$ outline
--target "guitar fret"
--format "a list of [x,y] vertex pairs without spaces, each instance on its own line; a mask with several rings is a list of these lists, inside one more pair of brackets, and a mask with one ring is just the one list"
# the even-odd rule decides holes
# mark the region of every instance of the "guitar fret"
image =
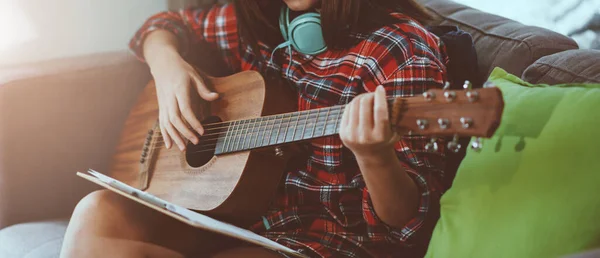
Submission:
[[229,138],[229,142],[228,146],[226,150],[226,152],[231,152],[233,149],[235,142],[236,125],[237,121],[233,121],[233,122],[230,128],[231,132]]
[[262,122],[263,120],[262,118],[258,118],[257,120],[259,125],[257,130],[256,128],[256,137],[254,138],[254,142],[252,148],[254,148],[258,147],[257,142],[258,144],[258,139],[259,139],[262,126]]
[[229,124],[226,129],[225,136],[223,137],[224,139],[224,141],[220,152],[218,153],[222,153],[226,152],[229,141],[229,136],[231,125],[232,124]]
[[328,108],[327,111],[325,118],[323,129],[322,135],[320,136],[325,136],[328,122],[328,120],[331,110],[331,108]]
[[242,122],[244,121],[240,121],[239,124],[241,124],[241,126],[237,131],[236,129],[237,134],[235,139],[235,146],[233,151],[238,151],[239,149],[239,144],[241,140],[242,134],[241,132],[244,128],[245,123]]
[[306,139],[305,133],[307,124],[308,123],[308,119],[310,115],[309,111],[308,113],[307,111],[305,122],[304,120],[304,125],[302,130],[301,139]]
[[237,149],[236,147],[236,151],[239,151],[243,149],[244,147],[245,139],[246,141],[247,137],[245,137],[247,133],[246,132],[248,123],[246,122],[248,121],[242,121],[241,124],[242,124],[239,136],[240,144],[240,145]]
[[247,126],[249,125],[247,120],[243,120],[245,121],[241,121],[241,125],[242,124],[239,136],[239,141],[240,145],[237,149],[236,147],[236,151],[240,151],[244,149],[244,144],[247,138],[248,137],[245,137],[247,133]]
[[319,114],[321,109],[316,109],[317,113],[315,121],[313,127],[310,138],[313,138],[315,133],[315,129],[316,130],[319,118]]
[[277,138],[275,138],[275,143],[271,143],[272,135],[273,137],[273,131],[275,127],[275,122],[276,116],[274,116],[274,117],[270,119],[272,123],[271,128],[269,132],[269,136],[268,140],[267,145],[272,145],[276,143]]
[[251,119],[250,120],[249,131],[246,135],[246,138],[248,138],[248,143],[245,149],[252,149],[253,137],[255,133],[256,129],[256,123],[257,119],[255,118]]
[[248,136],[251,135],[251,127],[253,124],[253,119],[251,119],[246,121],[247,125],[246,129],[244,133],[244,139],[242,144],[242,148],[240,149],[244,150],[248,148],[246,146],[245,148],[246,140],[248,140],[248,146],[251,141],[251,138]]
[[[289,129],[289,124],[286,124],[285,127],[283,138],[283,142],[286,142],[287,140],[287,133]],[[285,120],[286,114],[284,114],[282,115],[282,119],[281,123],[283,124]],[[290,117],[291,119],[291,116]]]
[[276,115],[276,119],[279,119],[278,126],[276,137],[276,139],[275,144],[279,144],[279,138],[281,131],[281,119],[279,114],[277,117]]
[[338,127],[340,125],[341,121],[341,117],[343,114],[344,110],[341,108],[340,107],[341,111],[340,109],[337,116],[337,119],[335,121],[334,126],[335,124],[334,129],[332,133],[337,133],[339,132]]
[[294,127],[293,125],[293,130],[292,141],[293,141],[297,140],[295,139],[296,131],[297,129],[300,116],[299,114],[296,114],[296,121]]
[[[256,138],[258,138],[258,134],[260,131],[260,118],[255,118],[254,121],[254,123],[252,123],[252,135],[250,138],[250,143],[248,143],[248,148],[256,148]],[[259,125],[257,129],[256,127],[256,123],[257,124]],[[254,142],[251,141],[254,140]]]
[[[269,145],[270,133],[269,127],[270,117],[266,117],[265,120],[265,127],[263,131],[263,135],[261,139],[261,145],[262,147],[267,146]],[[266,143],[265,141],[266,139]]]

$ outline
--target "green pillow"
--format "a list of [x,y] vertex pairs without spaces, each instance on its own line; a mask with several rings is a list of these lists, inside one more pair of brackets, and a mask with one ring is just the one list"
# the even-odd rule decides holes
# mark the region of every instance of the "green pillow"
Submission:
[[484,146],[480,153],[469,149],[458,171],[452,187],[441,199],[441,217],[437,224],[426,257],[507,257],[511,258],[560,257],[600,246],[600,160],[600,84],[540,85],[531,85],[497,67],[489,79],[503,91],[505,107],[500,126],[493,138],[484,140]]

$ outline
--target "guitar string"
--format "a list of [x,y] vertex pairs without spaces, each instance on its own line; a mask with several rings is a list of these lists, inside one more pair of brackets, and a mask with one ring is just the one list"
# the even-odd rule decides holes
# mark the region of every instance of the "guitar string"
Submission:
[[[238,124],[235,126],[239,126],[252,125],[258,123],[274,121],[279,120],[300,118],[298,119],[309,119],[313,117],[318,118],[323,116],[315,113],[314,115],[314,110],[307,110],[312,112],[302,112],[303,114],[294,115],[290,115],[290,117],[284,117],[290,113],[262,117],[237,120],[226,122],[214,123],[206,124],[204,127],[204,136],[208,136],[206,132],[209,132],[228,128],[233,124],[238,123]],[[338,109],[330,108],[331,112],[341,111],[344,109]],[[157,136],[153,136],[153,138],[162,138],[162,136],[158,135]],[[223,125],[227,124],[226,126],[214,127],[216,125]],[[247,122],[251,120],[257,120],[250,123]],[[195,130],[194,129],[187,127],[191,130]],[[162,132],[158,131],[157,133],[159,134]],[[239,123],[237,122],[246,122],[244,123]],[[276,117],[280,115],[280,118]]]
[[[195,151],[190,153],[190,154],[194,154],[206,152],[210,152],[209,151],[213,152],[217,149],[215,148],[211,148],[213,149],[203,149],[199,151]],[[224,153],[228,153],[246,150],[248,149],[243,147],[242,145],[242,149],[236,149],[228,152],[224,152]],[[325,133],[325,132],[327,125],[326,121],[323,123],[325,124],[323,132],[323,136]],[[339,116],[338,117],[337,119],[339,122],[341,113],[337,115]],[[269,141],[269,145],[274,145],[278,142],[271,144]],[[312,133],[312,137],[314,137],[314,130]],[[337,125],[335,125],[334,129],[337,128]],[[218,143],[216,143],[214,147],[216,147]],[[298,139],[301,140],[303,139]],[[277,141],[277,139],[275,140]],[[203,147],[205,147],[204,145]],[[278,139],[278,136],[277,137]]]
[[[228,132],[232,134],[238,133],[242,131],[251,131],[261,130],[265,128],[271,126],[267,123],[272,122],[279,122],[276,124],[287,127],[288,132],[292,123],[296,123],[296,120],[302,119],[307,120],[313,117],[308,117],[293,117],[276,119],[250,123],[235,125],[235,127],[241,127],[231,130],[232,129],[226,130],[221,130],[215,133],[207,134],[200,136],[201,139],[208,137],[208,140],[212,138],[207,136],[221,135]],[[313,125],[313,121],[309,122],[305,122],[301,124],[294,126],[295,127]],[[246,125],[250,125],[261,124],[263,123],[266,122],[266,125],[253,126],[249,126],[245,129]],[[341,112],[329,112],[335,115]],[[329,118],[326,122],[335,121],[335,119],[331,120]],[[320,116],[318,117],[314,117],[318,120],[324,116]],[[227,129],[232,127],[223,127],[220,129]],[[159,139],[155,142],[165,142]],[[289,120],[284,122],[284,121],[281,122],[277,121],[280,120],[285,120]],[[161,136],[157,136],[154,138],[162,138],[162,134]],[[292,119],[295,119],[293,122]]]
[[[250,123],[240,123],[234,126],[240,126],[253,125],[259,123],[275,121],[279,120],[283,121],[287,119],[289,120],[294,119],[309,119],[314,117],[318,119],[322,117],[327,114],[327,113],[320,114],[320,112],[325,112],[325,109],[329,109],[328,114],[345,110],[345,105],[343,106],[337,106],[326,108],[320,108],[323,109],[315,114],[316,110],[320,109],[314,109],[296,112],[301,114],[295,115],[290,115],[289,117],[285,117],[286,115],[291,113],[268,116],[256,118],[236,120],[227,122],[213,123],[205,125],[204,128],[205,129],[204,133],[201,137],[209,136],[214,134],[207,134],[207,132],[210,132],[228,128],[233,124],[240,122],[248,121],[253,120],[257,120]],[[152,136],[152,138],[162,138],[162,134],[159,130],[156,136]],[[222,125],[227,124],[226,126],[218,127],[214,127],[214,125]],[[392,106],[393,103],[388,102],[388,106]],[[195,129],[187,128],[193,131]],[[281,116],[281,118],[277,118],[277,116]],[[285,122],[279,122],[282,124]],[[219,132],[215,134],[218,134],[221,132]]]
[[[191,153],[195,153],[207,151],[215,151],[218,144],[218,142],[214,142],[212,143],[207,143],[200,146],[194,146],[194,148],[198,148],[202,150],[194,152]],[[266,138],[261,139],[257,140],[261,142],[261,144],[259,145],[248,145],[249,148],[252,149],[260,147],[264,147],[272,145],[281,144],[285,142],[275,142],[274,144],[271,140],[271,138],[268,139]],[[288,143],[294,141],[306,140],[303,137],[299,139],[290,139],[288,138],[286,142]],[[320,135],[314,138],[321,137],[329,135],[328,134],[325,130],[325,133]],[[316,128],[321,129],[322,129],[326,127],[328,125],[320,127],[322,126]],[[156,147],[153,149],[161,149],[164,147]],[[249,149],[247,148],[239,148],[242,149]],[[264,139],[268,141],[265,143]],[[323,129],[326,130],[328,129]]]
[[[263,132],[265,137],[261,137],[263,138],[258,140],[264,143],[264,140],[268,140],[269,145],[271,140],[275,135],[276,141],[280,139],[279,134],[273,134],[271,130],[267,138],[266,136],[268,131],[264,130],[264,131],[255,130],[254,132],[247,132],[243,135],[229,136],[229,138],[235,138],[236,141],[244,137],[252,137],[248,135],[254,135],[254,134],[258,135]],[[326,121],[315,123],[309,123],[305,126],[314,126],[315,130],[310,132],[314,134],[318,129],[322,129],[321,132],[325,133],[327,129],[327,126],[331,125],[336,126],[330,122],[340,122],[339,119],[334,118]],[[216,145],[218,141],[224,139],[222,136],[227,134],[227,132],[223,132],[217,137],[211,137],[210,139],[204,140],[203,139],[201,143],[204,145],[195,145],[194,148],[202,148],[206,146],[212,145]],[[164,141],[156,141],[156,143],[164,143]],[[163,147],[155,147],[152,149],[159,149]],[[301,130],[298,126],[295,131]],[[302,138],[306,137],[306,134],[301,136]],[[285,141],[290,137],[286,137],[284,140]],[[285,131],[289,131],[289,129]]]
[[[242,122],[251,120],[253,119],[242,119],[238,120],[234,120],[225,122],[214,123],[208,124],[204,126],[205,132],[212,131],[228,128],[229,126],[238,122]],[[271,119],[271,117],[274,119],[285,119],[285,114],[279,114],[277,115],[273,115],[257,118],[254,119],[263,119],[261,120],[250,123],[238,124],[241,125],[252,125],[252,124],[264,122],[266,118],[268,123]],[[409,108],[430,107],[432,103],[426,102],[419,102],[415,103],[405,102],[405,108]],[[299,114],[298,116],[302,117],[304,114],[308,114],[309,117],[315,113],[317,109],[309,109],[311,110],[306,110],[294,112]],[[338,105],[330,107],[322,108],[324,112],[324,109],[328,109],[331,111],[339,111],[344,109],[346,105]],[[406,99],[401,97],[395,97],[393,98],[387,98],[387,102],[388,106],[393,106],[395,100],[399,98]],[[157,136],[152,136],[152,138],[162,138],[162,135],[155,135]],[[291,119],[296,117],[292,115],[288,118]],[[226,125],[221,127],[214,127],[220,125]],[[277,118],[277,116],[284,116],[281,118]],[[159,130],[156,134],[161,134]],[[392,110],[389,107],[388,110]],[[195,130],[191,128],[187,129]],[[286,114],[291,114],[290,112]],[[416,97],[411,98],[417,98]]]
[[[335,122],[339,123],[341,118],[340,116],[343,114],[342,109],[338,109],[322,114],[318,114],[314,116],[310,115],[308,117],[294,116],[271,119],[265,121],[261,121],[243,124],[235,125],[237,128],[233,130],[222,130],[216,133],[202,135],[200,139],[206,138],[206,140],[202,140],[202,143],[221,140],[223,135],[231,134],[230,138],[237,140],[242,137],[247,137],[250,135],[259,134],[265,132],[265,129],[271,126],[270,134],[268,140],[272,139],[273,125],[268,124],[271,122],[279,122],[276,120],[287,120],[289,121],[276,123],[279,127],[278,133],[281,133],[281,127],[287,127],[283,129],[285,134],[290,131],[290,129],[296,127],[293,131],[294,135],[299,129],[301,125],[303,129],[310,126],[313,126],[312,134],[316,131],[317,125],[319,129],[326,130],[327,125],[331,122]],[[298,120],[303,119],[307,121],[310,117],[315,117],[317,121],[316,123],[310,122],[305,122],[298,126]],[[318,120],[324,116],[327,120],[322,122]],[[157,140],[156,143],[164,143],[164,140]],[[290,127],[291,123],[296,123],[296,126]],[[254,125],[258,123],[262,125],[257,126],[259,127],[249,125]],[[284,142],[288,137],[284,136]],[[230,128],[228,127],[222,127],[221,129]],[[275,135],[278,140],[279,134]],[[156,138],[162,138],[162,136],[157,136]],[[332,116],[332,119],[329,119],[328,116]],[[264,126],[261,123],[266,122]],[[201,147],[204,145],[196,146],[197,147]],[[212,137],[205,138],[210,135]],[[325,127],[320,125],[325,124]],[[252,120],[251,118],[246,121]],[[337,115],[337,118],[333,117]],[[295,121],[291,121],[295,118]],[[155,147],[156,149],[161,147]]]
[[[289,119],[299,117],[303,119],[305,115],[311,116],[322,117],[323,114],[320,114],[320,112],[325,112],[329,108],[329,112],[336,111],[343,111],[347,105],[338,105],[329,107],[299,111],[292,113],[279,114],[256,118],[234,120],[225,122],[211,123],[204,126],[204,130],[205,136],[208,131],[218,130],[227,128],[234,123],[248,121],[256,119],[261,121],[255,121],[251,123],[237,124],[240,125],[250,125],[263,122],[266,118],[267,122],[273,119]],[[394,102],[390,102],[396,99],[394,98],[388,98],[387,101],[388,107],[393,106]],[[419,107],[418,103],[414,103],[412,104],[408,103],[409,106]],[[162,138],[162,136],[158,135],[157,136],[153,136],[153,138]],[[213,127],[217,125],[226,125],[221,127]],[[289,114],[291,116],[288,118],[284,117]],[[282,118],[277,118],[278,116],[282,116]],[[187,128],[193,131],[195,129]],[[162,132],[158,131],[157,133],[159,134]],[[294,113],[299,115],[293,115]]]
[[[260,130],[271,126],[271,134],[270,132],[269,138],[263,137],[261,140],[263,143],[265,139],[269,141],[267,145],[275,145],[279,139],[279,135],[276,135],[275,143],[271,144],[270,142],[272,138],[272,132],[274,129],[274,125],[269,125],[269,121],[265,121],[268,123],[264,126],[259,126],[258,128],[242,127],[235,130],[229,132],[234,136],[229,136],[229,138],[235,138],[236,143],[243,137],[247,137],[250,135],[259,134],[265,132]],[[325,121],[321,122],[317,119],[317,123],[305,123],[303,127],[304,129],[309,126],[313,126],[315,128],[322,129],[323,134],[327,130],[327,126],[332,122],[339,122],[339,116],[344,113],[337,113],[337,118],[329,119]],[[227,135],[228,131],[212,134],[212,136],[218,135],[216,137],[212,137],[202,142],[205,143],[212,141],[217,141],[227,137],[222,137],[223,134]],[[198,148],[203,148],[212,145],[216,146],[216,142],[211,144],[206,144],[194,147]],[[290,120],[295,117],[289,117],[290,122],[281,123],[280,125],[288,126],[294,122]],[[285,134],[291,130],[289,126],[285,131]],[[314,129],[311,133],[313,134],[318,130]],[[157,141],[157,143],[164,143],[164,141]],[[296,127],[295,132],[299,130],[299,127]],[[154,149],[163,148],[161,147],[155,147]],[[210,149],[206,151],[212,151],[215,149]],[[285,143],[287,141],[287,137],[284,140]],[[278,130],[280,134],[282,130]],[[245,141],[241,143],[244,145]],[[247,148],[241,147],[245,150]],[[284,120],[284,117],[280,118]],[[240,135],[241,132],[244,135]],[[340,110],[334,110],[337,111],[342,111]],[[333,116],[336,115],[334,112]]]
[[[234,138],[237,144],[241,137],[248,137],[248,135],[261,134],[259,133],[264,132],[266,137],[266,131],[261,131],[261,130],[270,126],[269,123],[270,121],[265,121],[267,122],[265,126],[254,127],[252,128],[248,127],[244,128],[245,124],[240,124],[242,127],[232,131],[224,131],[217,133],[211,134],[211,136],[217,136],[215,137],[210,137],[209,139],[202,141],[203,145],[193,147],[198,148],[203,148],[209,146],[215,146],[216,148],[217,143],[205,144],[211,141],[217,141],[221,139],[226,138],[228,136],[222,137],[223,134],[228,135],[226,134],[230,133],[234,136],[229,136],[229,138]],[[318,129],[322,129],[324,135],[327,127],[330,122],[335,122],[339,123],[341,118],[339,117],[343,114],[342,109],[338,109],[333,112],[329,112],[329,116],[331,115],[332,117],[337,116],[337,118],[329,119],[319,123],[318,118],[323,117],[324,116],[318,115],[317,119],[317,123],[305,123],[302,129],[306,129],[307,126],[313,126],[313,131],[310,133],[314,134]],[[274,128],[274,123],[271,127],[271,130],[268,138],[263,137],[262,142],[266,139],[269,141],[267,145],[272,145],[276,144],[279,139],[279,133],[281,133],[281,125],[288,126],[292,123],[291,119],[295,118],[299,119],[300,118],[291,116],[287,119],[291,120],[289,122],[279,123],[279,129],[275,140],[276,142],[272,144],[270,143],[272,136]],[[285,131],[286,135],[290,128],[289,126]],[[213,151],[216,149],[207,149],[204,151]],[[155,143],[163,143],[165,142],[160,140]],[[294,131],[294,132],[294,133],[299,129],[298,125]],[[287,141],[287,137],[283,139],[285,143]],[[163,147],[154,147],[154,149],[158,149]],[[284,116],[278,119],[286,119]],[[259,139],[256,137],[255,142]],[[256,124],[256,122],[252,122],[254,123],[249,124]],[[248,132],[252,130],[255,132]],[[245,141],[241,143],[244,145]],[[241,132],[244,135],[240,135]],[[334,124],[335,128],[337,126]],[[302,137],[307,137],[303,135]],[[245,148],[242,146],[243,150]],[[271,121],[276,122],[274,120]]]

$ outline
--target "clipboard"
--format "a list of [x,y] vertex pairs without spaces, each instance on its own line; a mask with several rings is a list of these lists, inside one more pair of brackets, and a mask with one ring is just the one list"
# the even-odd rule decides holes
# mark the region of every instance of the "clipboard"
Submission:
[[287,256],[304,258],[309,257],[296,251],[246,229],[241,228],[231,224],[223,222],[166,201],[159,198],[149,193],[139,190],[110,177],[96,171],[90,169],[85,173],[77,172],[78,176],[97,184],[125,197],[187,224],[193,227],[221,234],[254,244],[271,250]]

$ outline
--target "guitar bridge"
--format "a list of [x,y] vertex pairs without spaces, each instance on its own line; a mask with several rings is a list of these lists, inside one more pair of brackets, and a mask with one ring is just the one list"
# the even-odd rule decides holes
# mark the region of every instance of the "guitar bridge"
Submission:
[[151,162],[155,152],[158,139],[161,139],[160,130],[159,125],[157,121],[154,127],[148,131],[141,153],[140,161],[139,180],[139,185],[141,190],[147,189],[149,184],[149,173]]

